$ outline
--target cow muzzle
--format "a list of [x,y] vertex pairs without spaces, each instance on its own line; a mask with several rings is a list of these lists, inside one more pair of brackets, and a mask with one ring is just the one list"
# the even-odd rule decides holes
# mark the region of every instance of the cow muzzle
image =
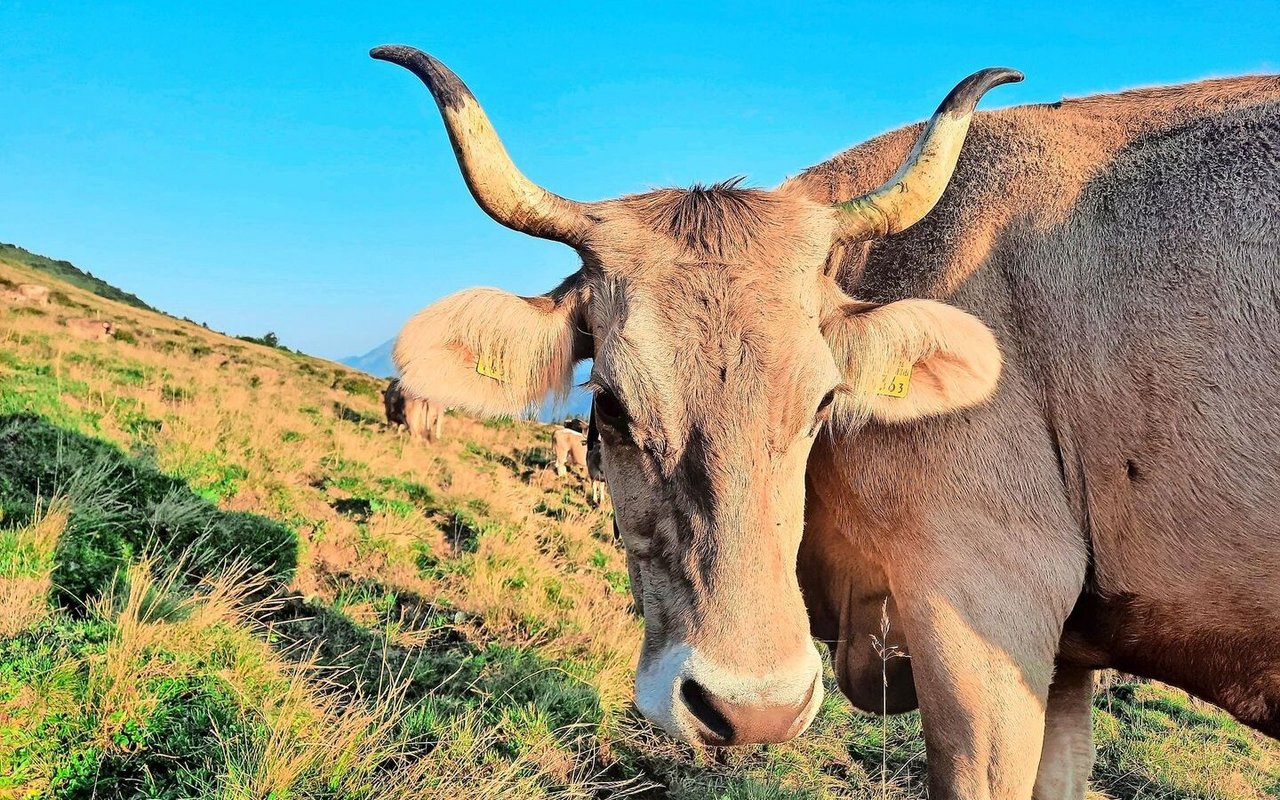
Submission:
[[647,718],[678,739],[713,746],[726,746],[785,742],[801,734],[815,718],[824,696],[821,661],[812,643],[803,654],[763,676],[744,675],[706,657],[687,645],[673,645],[642,666],[637,675],[637,707]]

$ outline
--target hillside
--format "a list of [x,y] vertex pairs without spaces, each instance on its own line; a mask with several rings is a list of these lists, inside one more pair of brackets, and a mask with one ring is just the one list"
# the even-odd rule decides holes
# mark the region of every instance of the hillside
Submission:
[[124,291],[102,280],[64,260],[55,260],[33,253],[13,244],[0,243],[0,260],[13,264],[23,265],[104,298],[145,310],[155,310],[135,295]]
[[[592,508],[580,477],[558,482],[548,469],[548,425],[450,415],[442,444],[425,446],[381,425],[380,381],[341,365],[237,340],[54,280],[28,265],[0,260],[0,281],[44,283],[56,291],[51,305],[0,307],[0,798],[434,798],[921,798],[925,758],[918,714],[883,720],[852,712],[833,687],[812,731],[789,745],[703,752],[659,737],[631,708],[631,682],[642,626],[632,614],[624,557],[612,540],[608,508]],[[1111,680],[1094,704],[1099,747],[1095,797],[1248,800],[1280,796],[1280,747],[1172,688]],[[117,332],[101,340],[78,338],[63,322],[76,316],[111,319]]]

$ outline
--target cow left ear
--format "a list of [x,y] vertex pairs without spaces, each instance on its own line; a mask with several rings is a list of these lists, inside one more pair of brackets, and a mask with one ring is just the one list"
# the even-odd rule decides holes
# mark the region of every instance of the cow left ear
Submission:
[[822,325],[823,332],[850,389],[846,401],[855,404],[855,416],[869,416],[884,422],[904,422],[972,407],[989,399],[996,389],[1003,359],[992,331],[978,318],[944,303],[928,300],[906,300],[883,305],[849,302],[836,309]]
[[412,394],[488,416],[520,413],[551,394],[562,396],[571,388],[573,364],[591,355],[592,342],[582,318],[585,304],[573,278],[555,291],[543,296],[523,297],[492,288],[468,289],[445,298],[416,314],[402,329],[392,354],[403,383]]

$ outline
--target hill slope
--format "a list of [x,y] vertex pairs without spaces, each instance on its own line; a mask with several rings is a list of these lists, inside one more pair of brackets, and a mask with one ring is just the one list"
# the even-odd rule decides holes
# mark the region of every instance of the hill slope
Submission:
[[[703,754],[658,736],[631,711],[631,679],[642,626],[632,615],[624,559],[611,538],[608,510],[590,507],[580,477],[559,483],[547,470],[547,425],[450,417],[444,443],[427,447],[379,424],[378,381],[343,366],[240,341],[50,280],[26,266],[0,263],[0,280],[49,282],[63,297],[50,306],[0,306],[0,739],[0,797],[546,798],[923,798],[924,751],[918,714],[883,720],[856,714],[833,691],[810,734],[788,745]],[[1094,707],[1100,754],[1093,781],[1100,797],[1256,800],[1280,793],[1280,748],[1180,692],[1151,684],[1117,683],[1101,693]],[[66,317],[112,318],[117,337],[97,342],[71,336]]]
[[102,297],[145,310],[155,310],[133,294],[129,293],[109,284],[65,260],[55,260],[33,253],[13,244],[0,243],[0,260],[15,264],[21,264]]

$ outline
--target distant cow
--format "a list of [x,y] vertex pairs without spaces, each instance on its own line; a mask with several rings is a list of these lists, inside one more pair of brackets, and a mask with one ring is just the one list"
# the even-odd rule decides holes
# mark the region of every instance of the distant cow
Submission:
[[586,468],[592,484],[592,502],[597,506],[602,502],[605,485],[605,477],[602,465],[601,456],[599,431],[596,422],[594,403],[590,414],[586,440]]
[[48,287],[36,284],[20,284],[17,288],[17,294],[26,301],[41,305],[47,305],[49,302],[50,291]]
[[67,319],[65,325],[72,334],[86,339],[103,341],[112,339],[116,329],[115,324],[107,320],[80,318]]
[[394,426],[405,426],[413,437],[431,441],[439,440],[442,436],[443,421],[445,409],[443,405],[424,399],[405,394],[398,380],[393,379],[383,394],[384,406],[388,424]]
[[387,424],[393,427],[408,426],[405,417],[405,398],[397,379],[392,379],[383,393],[384,407]]
[[552,438],[557,476],[564,477],[568,472],[568,468],[576,465],[585,469],[592,484],[592,502],[598,505],[603,497],[603,487],[598,476],[598,457],[594,471],[592,465],[592,455],[588,445],[589,435],[566,427],[562,427],[553,432]]
[[552,432],[552,440],[555,457],[555,463],[557,475],[562,477],[566,475],[569,466],[582,466],[585,470],[587,463],[586,434],[562,427]]

